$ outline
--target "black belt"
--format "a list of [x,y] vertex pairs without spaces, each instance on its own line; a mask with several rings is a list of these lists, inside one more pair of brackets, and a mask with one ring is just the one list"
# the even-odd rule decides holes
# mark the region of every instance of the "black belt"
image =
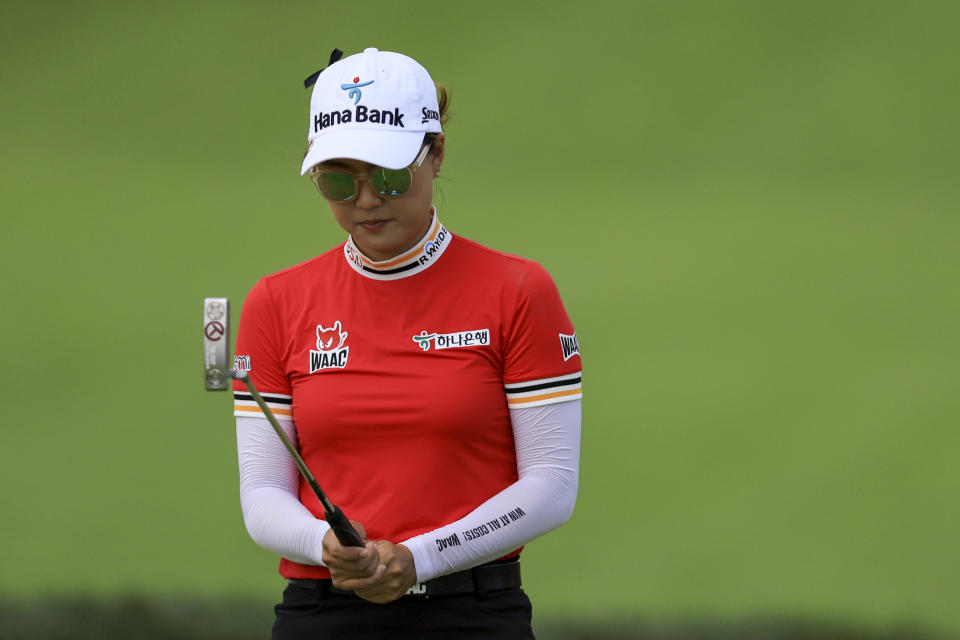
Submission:
[[[496,561],[413,585],[404,596],[438,596],[474,594],[481,598],[490,592],[521,587],[521,578],[519,558]],[[330,594],[355,595],[353,591],[342,590],[332,586],[331,579],[289,579],[290,583],[317,590],[324,596]]]

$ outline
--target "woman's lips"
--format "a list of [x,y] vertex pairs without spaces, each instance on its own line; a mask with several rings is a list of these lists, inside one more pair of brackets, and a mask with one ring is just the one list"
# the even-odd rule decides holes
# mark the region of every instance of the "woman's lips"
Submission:
[[381,229],[387,224],[388,220],[369,220],[360,222],[360,224],[366,231],[373,232],[377,231]]

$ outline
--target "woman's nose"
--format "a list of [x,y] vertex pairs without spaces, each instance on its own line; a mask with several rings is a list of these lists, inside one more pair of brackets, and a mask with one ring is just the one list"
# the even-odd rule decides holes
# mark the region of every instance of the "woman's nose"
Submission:
[[373,188],[369,180],[365,180],[359,181],[358,188],[358,193],[356,197],[356,206],[366,210],[370,210],[378,206],[382,203],[382,199]]

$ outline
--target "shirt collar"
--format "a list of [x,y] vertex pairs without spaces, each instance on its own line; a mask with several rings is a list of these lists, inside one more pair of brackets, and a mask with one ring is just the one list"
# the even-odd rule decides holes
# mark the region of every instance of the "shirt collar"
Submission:
[[424,271],[436,263],[450,243],[452,235],[439,221],[435,207],[431,207],[432,222],[426,233],[416,245],[402,254],[388,260],[377,262],[371,260],[362,253],[354,242],[352,236],[348,237],[343,250],[346,261],[354,270],[366,277],[377,280],[393,280],[405,278]]

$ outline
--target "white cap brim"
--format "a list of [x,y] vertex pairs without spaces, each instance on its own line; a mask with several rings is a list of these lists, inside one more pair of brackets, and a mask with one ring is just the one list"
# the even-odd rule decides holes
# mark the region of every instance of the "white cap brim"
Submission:
[[338,158],[355,160],[391,169],[402,169],[412,164],[422,146],[425,134],[424,130],[416,131],[388,131],[351,128],[331,131],[317,137],[311,142],[302,164],[301,175],[305,175],[316,164]]

